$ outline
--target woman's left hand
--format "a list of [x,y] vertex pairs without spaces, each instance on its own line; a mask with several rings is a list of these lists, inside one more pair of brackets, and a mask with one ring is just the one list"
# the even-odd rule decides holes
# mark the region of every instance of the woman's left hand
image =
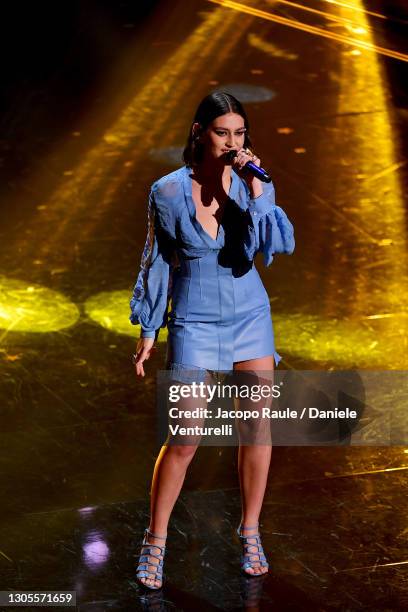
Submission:
[[251,191],[252,196],[255,197],[263,193],[262,182],[251,173],[244,169],[247,162],[251,161],[260,168],[261,163],[260,159],[248,149],[242,148],[238,152],[232,163],[233,168],[246,182]]

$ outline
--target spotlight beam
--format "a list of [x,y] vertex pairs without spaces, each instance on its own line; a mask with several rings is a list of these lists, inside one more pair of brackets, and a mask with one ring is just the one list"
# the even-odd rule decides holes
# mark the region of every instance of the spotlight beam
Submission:
[[325,29],[314,26],[291,19],[272,14],[266,11],[250,7],[232,0],[208,0],[209,2],[244,13],[296,29],[335,41],[373,52],[402,61],[408,62],[408,55],[397,51],[376,45],[372,43],[325,30]]

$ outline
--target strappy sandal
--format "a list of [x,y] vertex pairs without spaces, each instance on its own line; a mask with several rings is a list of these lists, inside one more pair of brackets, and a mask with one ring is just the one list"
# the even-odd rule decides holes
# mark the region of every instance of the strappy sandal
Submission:
[[[142,548],[136,572],[136,576],[138,581],[142,586],[152,590],[158,590],[162,588],[164,583],[163,572],[163,564],[166,545],[153,544],[147,541],[149,535],[157,539],[166,540],[166,536],[160,536],[153,533],[146,527],[144,534],[144,538],[142,544]],[[143,578],[153,580],[153,584],[147,584],[141,580]],[[155,586],[156,580],[161,582],[160,586]],[[157,563],[149,559],[149,557],[157,559]],[[159,554],[152,549],[159,549]]]
[[[259,522],[255,526],[247,526],[240,524],[237,529],[237,533],[242,543],[244,551],[241,557],[241,569],[245,574],[247,576],[254,577],[258,577],[266,574],[268,572],[260,573],[256,573],[256,566],[259,566],[269,568],[263,549],[258,528]],[[249,530],[250,529],[257,529],[257,534],[243,536],[241,533],[241,529]],[[255,571],[251,574],[245,570],[251,568]]]

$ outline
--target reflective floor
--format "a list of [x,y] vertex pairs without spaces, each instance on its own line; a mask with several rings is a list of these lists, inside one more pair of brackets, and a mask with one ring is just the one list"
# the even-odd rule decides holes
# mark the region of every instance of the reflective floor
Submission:
[[162,329],[157,354],[149,360],[145,379],[136,378],[130,359],[139,330],[128,323],[128,304],[145,238],[147,194],[153,181],[181,165],[180,155],[196,105],[211,89],[226,89],[243,101],[248,111],[255,150],[273,177],[278,201],[294,223],[297,243],[293,256],[278,255],[267,269],[259,258],[257,266],[270,297],[281,369],[320,369],[407,370],[407,163],[407,13],[402,2],[377,2],[308,0],[295,3],[271,0],[174,2],[141,3],[140,14],[132,2],[91,4],[65,20],[66,41],[49,41],[65,53],[34,58],[41,68],[32,77],[29,53],[25,58],[27,75],[8,80],[7,109],[1,127],[2,191],[0,243],[1,475],[0,590],[76,590],[79,611],[130,610],[402,610],[408,608],[407,492],[408,446],[317,448],[275,447],[260,527],[271,573],[262,581],[244,580],[239,572],[240,547],[235,532],[240,516],[236,448],[199,448],[171,519],[165,562],[166,585],[163,592],[145,597],[135,582],[135,563],[148,516],[150,478],[158,450],[155,419],[156,371],[164,367],[166,332]]

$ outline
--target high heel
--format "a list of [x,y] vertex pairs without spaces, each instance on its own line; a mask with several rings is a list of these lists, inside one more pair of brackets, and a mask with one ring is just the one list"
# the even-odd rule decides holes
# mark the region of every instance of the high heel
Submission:
[[[265,575],[268,572],[260,573],[255,572],[257,566],[269,568],[269,565],[266,559],[258,530],[258,524],[251,526],[245,526],[240,523],[237,529],[237,533],[243,545],[243,553],[241,556],[241,569],[247,576],[254,577]],[[248,530],[256,529],[257,533],[245,536],[240,533],[242,529]],[[255,571],[251,574],[245,570],[251,568]],[[256,550],[249,550],[252,546]],[[248,541],[252,539],[252,543]]]
[[[149,536],[157,539],[166,540],[167,536],[160,536],[153,533],[146,527],[144,534],[144,538],[142,543],[142,547],[136,572],[136,576],[139,583],[146,588],[154,590],[158,590],[162,588],[164,583],[163,572],[163,566],[165,550],[166,546],[151,543],[147,541]],[[141,580],[143,578],[153,580],[153,584],[147,584]],[[149,560],[152,557],[158,560],[157,563]],[[155,581],[160,581],[160,586],[155,586]],[[161,551],[158,553],[153,551],[155,548]],[[150,567],[154,569],[149,569]]]

